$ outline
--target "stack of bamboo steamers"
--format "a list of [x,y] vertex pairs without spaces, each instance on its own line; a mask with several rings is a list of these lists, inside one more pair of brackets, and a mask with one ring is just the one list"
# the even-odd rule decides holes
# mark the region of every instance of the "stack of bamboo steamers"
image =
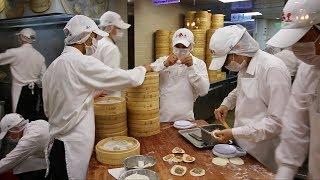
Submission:
[[160,58],[160,57],[169,55],[172,51],[172,45],[171,47],[172,41],[172,32],[168,30],[157,30],[155,34],[155,53],[156,59]]
[[126,93],[127,103],[128,119],[129,135],[135,137],[145,137],[154,135],[160,133],[159,106],[159,74],[155,72],[147,73],[145,79],[144,83],[140,86],[135,88],[129,88]]

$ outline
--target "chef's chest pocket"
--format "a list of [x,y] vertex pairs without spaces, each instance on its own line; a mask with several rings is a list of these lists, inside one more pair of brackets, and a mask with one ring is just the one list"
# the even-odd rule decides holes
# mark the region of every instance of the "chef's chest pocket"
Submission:
[[240,96],[243,96],[247,98],[245,99],[252,100],[256,101],[259,97],[258,88],[259,90],[258,81],[256,78],[241,78],[240,81],[240,87],[241,87],[240,91],[238,90]]

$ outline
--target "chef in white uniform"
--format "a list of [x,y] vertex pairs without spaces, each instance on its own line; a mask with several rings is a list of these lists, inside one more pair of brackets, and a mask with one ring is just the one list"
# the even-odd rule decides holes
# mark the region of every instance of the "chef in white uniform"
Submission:
[[210,86],[206,66],[203,60],[197,58],[191,54],[194,42],[194,37],[192,32],[185,28],[183,28],[176,31],[173,35],[173,54],[157,59],[152,65],[153,70],[160,73],[160,122],[173,122],[179,120],[194,120],[194,115],[193,110],[194,102],[199,96],[203,96],[207,94]]
[[320,133],[320,97],[319,93],[320,89],[320,30],[319,26],[320,20],[320,0],[289,0],[283,10],[283,16],[282,29],[272,38],[267,43],[273,46],[282,48],[292,46],[293,53],[303,62],[299,67],[292,89],[290,98],[282,119],[283,121],[283,128],[281,136],[281,141],[276,151],[276,159],[279,166],[276,179],[293,179],[298,169],[303,164],[309,152],[309,170],[308,179],[320,179],[320,143],[319,139]]
[[279,135],[282,127],[281,120],[285,107],[289,98],[291,81],[289,71],[283,62],[278,58],[259,49],[259,45],[250,35],[242,25],[232,25],[216,30],[210,41],[210,48],[215,55],[209,69],[218,70],[223,66],[231,71],[238,71],[238,80],[237,86],[224,100],[219,108],[215,110],[215,116],[217,120],[224,121],[228,111],[235,108],[235,117],[234,128],[225,130],[215,133],[219,141],[226,142],[234,137],[240,147],[241,147],[263,164],[276,172],[277,167],[274,156],[274,152],[279,142]]
[[1,141],[5,139],[7,134],[11,132],[21,132],[21,137],[18,143],[14,149],[2,159],[0,161],[0,174],[13,169],[13,173],[17,175],[21,180],[40,179],[44,179],[46,170],[45,149],[47,144],[49,140],[49,125],[47,121],[41,120],[37,120],[30,123],[26,120],[20,115],[15,113],[5,115],[0,122],[1,132],[0,137]]
[[[124,22],[119,14],[115,12],[109,11],[105,12],[100,18],[100,23],[99,28],[104,31],[105,31],[110,35],[105,37],[98,41],[98,47],[96,52],[93,56],[102,61],[103,63],[112,68],[120,68],[121,53],[117,45],[116,44],[123,36],[124,35],[124,31],[128,29],[131,25]],[[121,97],[121,91],[110,91],[108,92],[104,92],[109,96]]]
[[22,87],[30,84],[37,83],[39,84],[46,69],[45,59],[37,50],[33,48],[32,43],[35,43],[36,33],[33,29],[29,28],[25,28],[20,31],[17,35],[21,46],[17,48],[8,49],[6,52],[0,54],[0,65],[5,65],[9,63],[12,76],[12,87],[11,91],[12,101],[12,111],[16,113],[16,110],[20,95]]
[[292,78],[294,78],[296,74],[301,61],[296,57],[292,51],[292,48],[290,47],[286,47],[288,48],[285,48],[281,51],[275,54],[274,55],[283,61],[286,65],[289,71]]
[[150,65],[137,67],[131,70],[112,69],[104,64],[99,60],[91,56],[95,52],[97,39],[107,36],[106,32],[100,30],[93,20],[83,15],[75,15],[67,24],[64,29],[66,35],[65,42],[65,47],[62,53],[48,68],[43,78],[43,86],[44,108],[49,119],[50,129],[50,141],[48,151],[49,159],[50,163],[49,178],[56,179],[86,179],[87,170],[90,158],[93,150],[95,131],[93,100],[93,96],[96,89],[117,91],[129,87],[133,87],[141,85],[144,80],[146,71],[151,71]]

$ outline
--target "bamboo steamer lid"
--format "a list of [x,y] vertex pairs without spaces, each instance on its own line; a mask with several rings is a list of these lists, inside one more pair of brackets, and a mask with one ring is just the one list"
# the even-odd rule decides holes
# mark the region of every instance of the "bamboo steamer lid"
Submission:
[[97,133],[96,131],[96,140],[99,141],[102,139],[111,137],[122,136],[127,136],[128,134],[128,129],[126,129],[124,130],[119,132],[113,133]]
[[159,133],[160,133],[160,129],[155,131],[149,132],[147,132],[143,133],[131,131],[129,132],[130,136],[137,137],[147,137],[155,135]]
[[[95,148],[96,150],[96,157],[99,162],[104,164],[113,165],[122,165],[125,158],[135,155],[139,155],[140,153],[140,145],[139,141],[131,137],[117,136],[118,137],[113,137],[104,139],[98,142]],[[117,151],[110,151],[103,148],[103,145],[108,142],[113,141],[122,141],[124,140],[134,144],[131,148],[127,150]]]
[[49,9],[51,4],[51,0],[30,0],[30,7],[32,11],[36,13],[40,13],[45,11]]
[[128,106],[127,106],[129,110],[148,110],[159,109],[160,104],[159,101],[151,101],[149,102],[127,102]]
[[143,85],[133,88],[128,88],[127,91],[128,92],[145,93],[154,92],[156,91],[159,91],[159,84],[149,84],[147,85]]
[[0,0],[0,12],[2,12],[4,10],[5,6],[5,1],[4,0]]
[[107,97],[103,97],[96,100],[94,104],[95,114],[98,115],[110,115],[126,113],[126,103],[125,98],[119,97],[115,97],[105,96]]
[[15,18],[22,17],[24,13],[24,0],[5,0],[5,14],[7,18]]

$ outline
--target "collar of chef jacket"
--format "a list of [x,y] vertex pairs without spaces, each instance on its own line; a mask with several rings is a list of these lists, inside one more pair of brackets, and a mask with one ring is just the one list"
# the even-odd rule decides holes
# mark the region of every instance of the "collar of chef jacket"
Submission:
[[81,51],[74,47],[70,46],[65,46],[64,50],[63,50],[62,54],[66,53],[70,53],[79,54],[83,55]]
[[256,67],[257,69],[259,56],[261,50],[257,50],[259,51],[253,56],[255,57],[252,57],[251,61],[250,61],[248,66],[246,72],[247,73],[253,76],[255,75]]

